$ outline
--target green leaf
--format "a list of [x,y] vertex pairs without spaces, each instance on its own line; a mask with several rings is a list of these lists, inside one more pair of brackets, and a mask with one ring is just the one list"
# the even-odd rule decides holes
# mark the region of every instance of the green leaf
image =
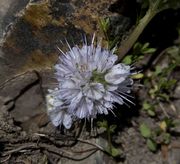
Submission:
[[147,112],[149,116],[153,117],[157,114],[152,110],[148,110]]
[[105,32],[106,33],[109,28],[110,24],[109,18],[103,18],[105,19],[101,19],[100,22],[100,26],[104,33]]
[[[176,64],[176,65],[180,65],[180,47],[176,46],[171,46],[173,47],[168,48],[167,52],[174,61]],[[179,33],[179,37],[180,35],[180,28],[178,29]]]
[[114,132],[117,127],[117,125],[110,125],[109,129],[111,133],[115,133]]
[[156,114],[154,110],[154,107],[152,105],[145,101],[143,104],[143,109],[147,111],[148,115],[153,117],[153,116],[157,115]]
[[167,93],[161,93],[163,94],[159,93],[158,96],[160,98],[166,101],[169,101],[169,95],[165,94]]
[[142,46],[142,50],[143,50],[149,47],[149,43],[148,42],[146,43]]
[[148,54],[153,53],[157,50],[154,48],[148,48],[144,50],[143,49],[143,53]]
[[122,152],[118,149],[113,147],[112,147],[111,151],[111,155],[114,157],[120,156]]
[[152,106],[152,105],[145,101],[143,104],[143,109],[146,110],[150,109]]
[[150,151],[155,152],[157,149],[157,143],[151,139],[147,139],[147,143],[146,143],[148,148],[150,149],[148,150],[152,150]]
[[97,124],[99,127],[102,127],[107,129],[108,125],[108,124],[106,120],[102,120],[104,121],[98,121]]
[[169,118],[166,117],[164,120],[166,122],[167,128],[170,128],[175,126],[173,120]]
[[130,76],[132,77],[130,78],[135,79],[142,79],[144,76],[144,74],[140,73],[138,73]]
[[173,8],[171,9],[176,9],[180,8],[180,2],[177,0],[164,0],[163,2],[162,0],[160,7],[159,6],[159,11],[163,11],[162,10]]
[[169,144],[171,140],[171,135],[168,133],[164,133],[163,135],[163,139],[165,144]]
[[147,125],[143,123],[143,124],[140,125],[140,132],[142,136],[146,138],[150,138],[151,136],[151,130]]
[[158,75],[162,72],[162,68],[160,66],[156,66],[155,69],[155,75]]
[[139,50],[140,48],[141,50],[142,44],[138,42],[134,44],[133,48],[134,50],[137,49]]
[[127,55],[123,60],[122,62],[128,65],[131,64],[132,64],[132,55]]

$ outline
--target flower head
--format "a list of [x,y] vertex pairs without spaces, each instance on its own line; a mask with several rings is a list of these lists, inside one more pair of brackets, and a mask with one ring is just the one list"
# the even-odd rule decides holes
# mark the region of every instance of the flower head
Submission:
[[48,112],[48,116],[49,114],[51,121],[52,119],[52,123],[56,126],[60,126],[58,125],[63,124],[68,130],[71,127],[72,123],[72,118],[70,114],[64,109],[63,108],[63,103],[60,98],[59,100],[57,93],[58,95],[58,89],[56,88],[53,90],[49,90],[49,94],[46,97],[47,106]]
[[129,101],[127,97],[131,89],[131,86],[133,82],[130,77],[131,73],[130,70],[131,70],[130,66],[121,63],[115,64],[118,58],[112,51],[104,49],[99,45],[95,46],[92,41],[91,45],[84,44],[82,47],[75,46],[71,48],[69,45],[69,51],[65,53],[60,50],[62,54],[59,58],[59,62],[55,66],[56,76],[58,83],[57,89],[51,90],[48,96],[47,95],[48,113],[52,121],[55,126],[62,124],[67,128],[69,128],[72,122],[72,117],[81,119],[86,118],[96,118],[97,114],[107,114],[113,109],[114,103],[123,104],[126,102],[123,100]]

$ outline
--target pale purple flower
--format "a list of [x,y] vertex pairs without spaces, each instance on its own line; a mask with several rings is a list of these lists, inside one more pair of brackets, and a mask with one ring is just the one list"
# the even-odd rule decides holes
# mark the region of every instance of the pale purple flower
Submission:
[[[67,128],[72,122],[72,117],[81,119],[86,118],[96,118],[97,114],[107,114],[114,108],[114,103],[123,104],[127,101],[131,101],[127,98],[129,95],[133,81],[130,77],[131,73],[131,67],[122,63],[116,64],[118,57],[112,51],[102,48],[99,44],[95,46],[92,41],[91,45],[84,44],[82,47],[75,46],[71,48],[68,43],[69,51],[65,53],[60,49],[62,55],[60,55],[58,64],[55,64],[56,76],[58,83],[57,89],[50,92],[48,96],[51,96],[46,103],[52,106],[48,108],[48,113],[52,121],[55,126],[62,124]],[[71,119],[68,123],[67,119]],[[50,103],[51,100],[54,103]]]
[[49,94],[47,94],[46,99],[47,104],[48,114],[49,115],[52,122],[55,126],[59,126],[59,125],[63,124],[66,129],[69,129],[71,127],[72,123],[72,117],[68,112],[67,114],[66,107],[63,107],[63,103],[60,98],[59,100],[57,93],[58,95],[58,89],[56,88],[53,90],[48,90],[49,92]]

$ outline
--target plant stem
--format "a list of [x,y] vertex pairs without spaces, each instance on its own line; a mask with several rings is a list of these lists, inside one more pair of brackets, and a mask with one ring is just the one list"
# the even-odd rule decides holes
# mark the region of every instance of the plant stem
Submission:
[[108,125],[107,129],[108,141],[109,151],[111,155],[112,153],[112,149],[111,136],[110,127]]
[[158,12],[158,7],[161,1],[162,0],[158,0],[154,3],[150,3],[149,8],[145,15],[139,22],[133,31],[127,39],[121,43],[121,45],[118,50],[119,54],[119,61],[123,59],[123,58],[132,47],[139,37],[140,35],[151,20]]

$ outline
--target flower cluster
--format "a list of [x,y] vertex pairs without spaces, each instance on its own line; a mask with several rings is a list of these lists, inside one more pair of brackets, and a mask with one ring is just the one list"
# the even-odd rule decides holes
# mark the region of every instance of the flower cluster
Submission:
[[75,46],[72,49],[69,45],[69,51],[65,53],[60,50],[62,54],[59,58],[59,63],[55,65],[56,74],[56,78],[58,82],[58,86],[54,90],[50,90],[46,97],[48,114],[53,124],[56,126],[63,124],[67,129],[71,127],[74,118],[80,118],[78,119],[89,118],[96,118],[97,114],[106,114],[113,109],[114,103],[123,104],[127,101],[131,101],[127,98],[131,88],[133,81],[130,77],[131,73],[130,70],[131,70],[130,66],[121,63],[115,64],[118,58],[112,51],[108,50],[102,48],[99,44],[95,46],[93,42],[89,45],[85,44],[81,47]]

